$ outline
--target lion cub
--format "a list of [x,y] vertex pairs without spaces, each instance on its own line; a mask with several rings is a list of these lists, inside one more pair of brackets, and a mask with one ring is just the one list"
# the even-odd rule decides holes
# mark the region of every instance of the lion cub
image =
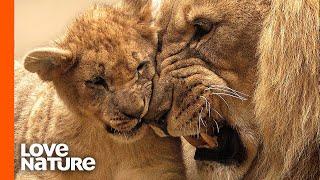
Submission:
[[[152,80],[155,72],[153,61],[155,54],[156,38],[155,31],[151,26],[151,2],[137,1],[131,1],[124,2],[123,8],[101,7],[96,7],[78,18],[70,27],[66,35],[55,47],[36,49],[27,55],[24,62],[25,69],[38,75],[38,77],[19,67],[15,71],[15,155],[16,179],[150,179],[185,179],[179,140],[171,138],[159,138],[141,119],[147,112],[152,89]],[[20,147],[21,143],[29,145],[33,143],[49,144],[58,143],[68,144],[70,157],[93,157],[96,161],[96,166],[94,170],[89,172],[53,171],[33,172],[20,170]],[[39,77],[45,82],[39,81]]]

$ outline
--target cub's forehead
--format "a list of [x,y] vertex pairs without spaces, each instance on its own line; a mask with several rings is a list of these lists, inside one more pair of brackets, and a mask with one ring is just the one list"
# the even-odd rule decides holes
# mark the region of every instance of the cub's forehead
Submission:
[[82,60],[79,60],[74,72],[77,76],[82,78],[82,79],[86,80],[98,75],[106,78],[108,82],[114,85],[120,85],[133,79],[135,76],[136,69],[138,65],[138,61],[135,59],[127,55],[120,52],[116,52],[112,53],[103,50],[98,52],[91,50],[83,52],[81,57],[77,57]]
[[85,66],[91,66],[95,67],[99,66],[104,68],[107,71],[113,71],[126,70],[131,71],[135,70],[136,67],[139,62],[138,59],[133,58],[135,57],[130,56],[130,52],[123,50],[118,49],[112,52],[111,52],[104,50],[94,51],[96,50],[87,50],[83,52],[82,53],[81,57],[79,57],[81,60],[80,65]]
[[[127,74],[133,75],[140,61],[147,57],[151,57],[155,50],[155,46],[148,38],[150,34],[154,34],[155,32],[149,25],[139,24],[138,19],[127,14],[120,9],[116,9],[108,7],[100,7],[88,11],[76,19],[69,27],[65,36],[58,44],[61,48],[70,50],[79,61],[79,72],[90,72],[84,69],[89,69],[94,73],[96,68],[98,69],[102,68],[107,72],[120,72],[126,75],[127,78],[133,78]],[[135,58],[134,53],[139,53],[141,58]]]
[[70,49],[74,51],[80,51],[88,50],[92,49],[96,51],[103,48],[107,50],[112,51],[122,46],[127,45],[127,42],[137,41],[141,41],[143,39],[139,34],[138,30],[136,29],[137,21],[135,18],[129,16],[120,10],[118,10],[111,8],[105,7],[103,8],[93,9],[88,11],[82,15],[77,18],[68,28],[67,32],[63,39],[59,43],[59,45],[64,48]]

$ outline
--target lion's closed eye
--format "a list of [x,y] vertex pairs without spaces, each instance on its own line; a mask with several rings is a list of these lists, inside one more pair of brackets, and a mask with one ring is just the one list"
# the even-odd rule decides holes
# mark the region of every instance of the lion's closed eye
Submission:
[[142,75],[148,63],[148,61],[143,61],[138,65],[137,70],[138,74],[141,75]]

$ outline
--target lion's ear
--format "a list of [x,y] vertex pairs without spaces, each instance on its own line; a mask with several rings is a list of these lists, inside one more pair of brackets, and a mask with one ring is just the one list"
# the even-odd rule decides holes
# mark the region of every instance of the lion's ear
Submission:
[[41,79],[48,81],[50,81],[64,73],[69,69],[71,68],[74,63],[74,60],[73,60],[71,51],[50,47],[46,47],[44,48],[39,48],[32,51],[28,53],[24,59],[24,65],[25,69],[31,72],[36,73],[38,74]]
[[153,18],[152,17],[152,0],[123,0],[124,6],[127,10],[129,12],[133,15],[138,17],[140,22],[146,23],[150,23],[151,22]]

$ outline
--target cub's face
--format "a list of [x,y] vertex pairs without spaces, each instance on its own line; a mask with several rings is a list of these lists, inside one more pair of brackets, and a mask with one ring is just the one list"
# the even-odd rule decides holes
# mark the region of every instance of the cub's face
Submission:
[[65,74],[55,83],[58,91],[62,96],[66,95],[66,99],[75,111],[91,119],[93,118],[102,122],[107,131],[118,138],[127,138],[143,134],[146,128],[141,119],[147,112],[152,90],[152,80],[154,73],[153,54],[153,50],[150,45],[137,44],[134,42],[129,42],[136,45],[125,44],[124,49],[117,48],[111,53],[104,50],[94,51],[84,51],[77,64]]
[[155,49],[154,36],[155,34],[148,24],[139,21],[138,17],[132,17],[128,15],[110,8],[99,8],[88,12],[84,15],[78,18],[69,28],[69,30],[64,39],[59,42],[57,48],[50,48],[38,49],[32,52],[26,57],[25,64],[26,69],[32,72],[37,72],[42,79],[52,81],[59,95],[71,110],[80,117],[97,124],[107,132],[114,138],[125,141],[129,140],[135,140],[143,136],[147,130],[147,126],[143,124],[142,117],[147,113],[152,89],[152,80],[155,72],[154,67]]
[[186,0],[182,1],[165,1],[158,20],[160,28],[159,37],[159,53],[157,57],[157,68],[158,74],[156,78],[154,92],[149,113],[146,118],[155,119],[164,127],[170,136],[184,136],[187,141],[196,147],[195,158],[200,169],[205,177],[226,177],[239,178],[245,173],[256,155],[258,143],[258,136],[253,111],[252,98],[255,86],[256,80],[257,45],[265,6],[262,1],[204,0]]

